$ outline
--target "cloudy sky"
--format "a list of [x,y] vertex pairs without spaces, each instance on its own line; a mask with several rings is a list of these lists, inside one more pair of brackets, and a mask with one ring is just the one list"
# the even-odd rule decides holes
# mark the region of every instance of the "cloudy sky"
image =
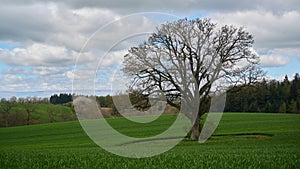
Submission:
[[193,0],[181,1],[165,0],[139,1],[129,0],[123,1],[89,0],[44,1],[32,0],[28,1],[18,0],[1,0],[0,10],[0,97],[21,96],[48,96],[53,93],[66,92],[72,92],[72,90],[111,90],[111,85],[117,87],[122,86],[117,79],[118,72],[114,74],[122,60],[122,56],[130,46],[141,43],[154,28],[161,23],[187,17],[187,18],[206,17],[211,18],[219,24],[231,24],[244,27],[255,36],[255,49],[260,56],[262,68],[268,72],[268,78],[282,79],[285,74],[291,77],[300,70],[300,1],[296,0],[229,0],[225,1],[213,0]]

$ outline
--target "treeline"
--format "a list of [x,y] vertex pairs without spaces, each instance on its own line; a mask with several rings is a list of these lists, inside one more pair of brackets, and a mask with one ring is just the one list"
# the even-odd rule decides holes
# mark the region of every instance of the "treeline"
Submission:
[[1,98],[0,102],[11,102],[26,103],[28,102],[33,103],[49,103],[49,98],[45,97],[44,98],[40,97],[21,97],[17,98],[16,96],[12,96],[12,97],[8,99],[6,98]]
[[[96,100],[100,107],[103,108],[111,108],[111,112],[110,112],[112,116],[120,116],[118,109],[129,109],[134,107],[135,108],[142,111],[145,110],[146,110],[151,106],[148,97],[137,91],[134,91],[130,93],[128,94],[130,95],[124,94],[115,95],[113,99],[113,97],[109,95],[105,96],[96,96]],[[128,102],[124,101],[129,98],[130,102],[133,105],[128,105]],[[114,104],[118,104],[117,106]]]
[[[288,79],[287,75],[282,81],[272,80],[271,81],[263,80],[253,85],[242,85],[231,87],[227,92],[227,97],[224,112],[248,112],[293,113],[300,113],[300,75],[296,73],[292,80]],[[62,93],[52,95],[49,99],[36,97],[18,98],[14,96],[9,99],[2,98],[0,101],[0,127],[6,127],[20,125],[26,125],[62,121],[76,120],[76,116],[72,102],[72,98],[75,95]],[[118,110],[114,104],[112,96],[109,95],[105,96],[96,96],[96,99],[103,112],[107,114],[106,117],[119,116]],[[131,104],[138,109],[144,110],[150,107],[149,99],[145,96],[138,92],[134,92],[129,95]],[[117,103],[122,103],[122,100],[125,100],[126,95],[119,95],[114,98],[120,101]],[[119,105],[118,106],[126,109],[129,105]]]
[[113,106],[113,100],[111,96],[109,95],[105,96],[96,96],[96,99],[97,103],[101,106],[99,107],[103,107],[112,108]]
[[300,113],[300,78],[298,73],[296,73],[292,80],[289,80],[287,75],[282,81],[271,80],[271,81],[262,80],[264,81],[257,83],[253,85],[244,85],[233,87],[227,91],[227,97],[225,109],[226,112],[254,112],[287,113]]
[[[289,80],[287,75],[282,81],[273,80],[267,81],[268,80],[263,80],[254,84],[248,85],[240,85],[229,88],[227,92],[227,97],[224,112],[255,112],[278,113],[300,113],[300,77],[298,73],[296,73],[292,80]],[[138,93],[132,93],[129,95],[132,104],[138,108],[147,108],[149,105],[147,98]],[[101,107],[108,107],[112,109],[112,114],[118,114],[114,104],[111,96],[107,95],[108,96],[97,96],[96,98],[98,102]],[[121,95],[116,97],[122,97]]]
[[56,94],[52,95],[50,98],[50,103],[55,104],[63,104],[67,103],[72,102],[73,98],[73,95],[71,94],[62,93],[58,95]]

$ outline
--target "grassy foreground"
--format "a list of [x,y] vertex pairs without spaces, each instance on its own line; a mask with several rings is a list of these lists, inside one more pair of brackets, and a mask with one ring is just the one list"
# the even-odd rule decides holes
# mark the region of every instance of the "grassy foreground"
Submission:
[[[78,122],[68,122],[36,125],[19,127],[3,128],[0,129],[0,169],[11,168],[13,169],[22,168],[123,168],[212,168],[300,168],[300,115],[290,114],[232,113],[225,113],[216,132],[212,138],[203,144],[191,141],[183,141],[170,151],[154,157],[138,159],[125,158],[108,153],[93,143],[86,135]],[[163,115],[160,119],[155,122],[154,126],[133,124],[121,118],[117,118],[107,119],[112,126],[123,133],[131,136],[142,137],[156,134],[166,129],[166,125],[171,124],[175,116],[173,115]]]

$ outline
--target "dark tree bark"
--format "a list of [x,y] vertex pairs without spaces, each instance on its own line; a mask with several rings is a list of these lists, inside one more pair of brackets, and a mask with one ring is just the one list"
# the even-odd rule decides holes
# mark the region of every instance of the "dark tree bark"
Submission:
[[5,127],[9,127],[9,116],[10,112],[14,105],[14,102],[13,101],[3,100],[5,99],[1,100],[1,106],[2,118],[4,122]]
[[35,105],[33,103],[27,102],[26,102],[24,106],[25,106],[25,110],[27,115],[26,120],[26,125],[30,125],[31,115],[31,113],[35,111]]

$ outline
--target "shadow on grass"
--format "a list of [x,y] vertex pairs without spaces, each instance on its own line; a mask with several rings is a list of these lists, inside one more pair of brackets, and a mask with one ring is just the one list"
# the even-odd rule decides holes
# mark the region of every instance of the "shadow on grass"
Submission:
[[236,133],[234,134],[217,134],[212,136],[209,140],[218,140],[235,139],[243,139],[250,140],[248,139],[252,140],[267,139],[271,138],[273,136],[272,134],[260,133]]
[[[272,137],[273,136],[272,134],[260,133],[236,133],[234,134],[217,134],[212,136],[207,140],[210,141],[222,140],[235,139],[244,139],[248,140],[250,139],[254,140],[263,139],[268,139]],[[183,137],[166,137],[164,138],[156,138],[146,139],[134,141],[123,143],[118,145],[118,146],[122,146],[132,144],[145,142],[160,141],[165,141],[175,139],[179,139]],[[195,141],[196,143],[196,140],[192,140],[188,138],[184,138],[183,141]]]

